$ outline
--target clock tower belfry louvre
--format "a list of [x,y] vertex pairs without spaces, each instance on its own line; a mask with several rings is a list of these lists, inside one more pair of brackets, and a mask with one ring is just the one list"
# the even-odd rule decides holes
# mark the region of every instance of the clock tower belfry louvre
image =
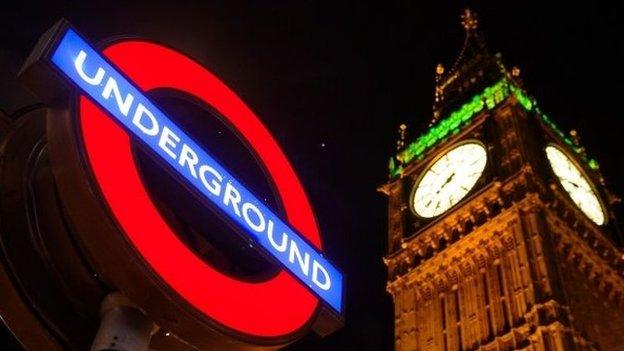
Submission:
[[499,56],[488,53],[475,15],[467,10],[461,18],[467,36],[458,59],[447,69],[437,66],[433,117],[428,129],[414,140],[405,140],[405,126],[401,126],[397,153],[390,161],[390,178],[379,190],[388,196],[388,251],[384,259],[388,272],[387,290],[393,297],[395,309],[395,351],[529,350],[534,351],[585,350],[615,351],[624,350],[624,261],[621,238],[611,206],[620,200],[607,190],[597,161],[581,146],[577,132],[563,133],[523,89],[518,68],[506,70]]

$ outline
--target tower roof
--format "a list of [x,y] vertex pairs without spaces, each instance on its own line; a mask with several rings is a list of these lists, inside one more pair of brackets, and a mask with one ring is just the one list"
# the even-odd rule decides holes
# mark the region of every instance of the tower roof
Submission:
[[461,18],[465,33],[464,43],[461,51],[450,70],[446,71],[440,63],[436,68],[436,85],[434,107],[434,116],[427,130],[409,143],[406,142],[406,126],[402,125],[399,131],[400,139],[397,145],[397,154],[390,159],[388,176],[392,179],[403,174],[410,161],[422,159],[426,153],[448,138],[458,133],[483,111],[492,110],[512,96],[520,107],[534,115],[544,127],[548,129],[584,161],[590,169],[599,172],[599,166],[596,160],[589,158],[584,149],[574,140],[577,135],[573,133],[570,139],[546,114],[542,112],[534,99],[526,93],[522,87],[519,68],[515,67],[509,72],[504,68],[499,55],[493,55],[488,51],[479,28],[479,23],[475,13],[466,9]]
[[436,84],[433,117],[434,122],[449,108],[454,108],[466,98],[478,91],[498,80],[505,75],[503,66],[499,58],[489,52],[484,38],[480,29],[477,14],[467,8],[461,15],[461,23],[465,32],[463,45],[458,56],[447,71],[441,64],[436,67]]

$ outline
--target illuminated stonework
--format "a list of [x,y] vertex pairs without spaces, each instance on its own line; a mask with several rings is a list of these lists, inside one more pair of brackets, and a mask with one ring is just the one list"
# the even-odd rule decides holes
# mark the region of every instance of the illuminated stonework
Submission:
[[[567,145],[578,154],[582,153],[582,148],[574,143],[572,139],[565,135],[553,121],[536,106],[536,102],[521,89],[505,77],[495,84],[484,89],[482,93],[475,95],[458,109],[432,127],[396,155],[396,159],[405,165],[415,159],[421,159],[427,151],[451,136],[459,133],[462,128],[470,124],[473,118],[485,109],[492,110],[508,97],[513,96],[524,109],[528,111],[534,110],[541,120],[546,125]],[[403,167],[397,165],[393,156],[390,161],[389,171],[391,179],[403,173]],[[598,164],[596,160],[588,158],[584,155],[580,157],[593,169],[598,169]]]
[[[624,344],[624,253],[621,249],[622,240],[615,229],[608,192],[595,161],[587,157],[575,138],[565,135],[522,90],[511,73],[487,70],[499,66],[499,57],[465,48],[462,52],[473,52],[472,56],[465,54],[440,82],[464,89],[460,92],[445,87],[437,104],[438,111],[455,111],[438,120],[429,131],[404,148],[391,163],[391,179],[378,189],[388,196],[388,252],[384,259],[388,272],[387,290],[393,297],[395,308],[395,351],[495,351],[510,350],[543,351],[621,351]],[[413,190],[435,162],[450,148],[476,139],[486,147],[487,161],[484,172],[474,186],[454,206],[432,218],[425,218],[410,210]],[[604,226],[595,210],[585,212],[559,179],[559,175],[550,165],[546,148],[553,145],[570,157],[597,200],[604,203]],[[466,36],[476,36],[477,28],[469,26]],[[573,181],[577,186],[586,186],[576,177]],[[449,97],[465,96],[463,103]]]

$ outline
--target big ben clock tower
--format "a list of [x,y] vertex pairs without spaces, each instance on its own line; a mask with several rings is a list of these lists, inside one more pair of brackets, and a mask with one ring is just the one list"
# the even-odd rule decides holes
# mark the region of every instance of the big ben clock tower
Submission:
[[413,141],[399,140],[397,154],[390,160],[390,179],[379,188],[388,198],[388,251],[384,261],[388,270],[387,289],[395,301],[395,351],[482,351],[524,350],[539,351],[588,350],[613,351],[624,350],[624,258],[617,224],[611,206],[619,200],[606,189],[598,164],[580,144],[577,132],[563,133],[522,88],[518,69],[506,70],[498,55],[490,54],[480,33],[476,16],[467,9],[461,19],[467,36],[458,59],[450,69],[437,68],[433,117],[428,130]]

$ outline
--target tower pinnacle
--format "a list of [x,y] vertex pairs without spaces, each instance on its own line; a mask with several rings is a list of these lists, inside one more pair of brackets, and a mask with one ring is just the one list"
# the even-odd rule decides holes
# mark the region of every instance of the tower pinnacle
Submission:
[[478,27],[478,18],[476,13],[467,8],[467,10],[466,8],[461,16],[461,23],[465,30],[468,31],[472,31],[477,29]]
[[433,104],[433,117],[431,124],[436,122],[448,109],[456,107],[461,104],[466,97],[472,95],[484,87],[497,81],[504,75],[502,64],[499,59],[489,52],[480,28],[477,14],[469,9],[465,9],[461,15],[461,23],[465,33],[463,45],[454,63],[447,68],[441,65],[436,66],[434,103]]

